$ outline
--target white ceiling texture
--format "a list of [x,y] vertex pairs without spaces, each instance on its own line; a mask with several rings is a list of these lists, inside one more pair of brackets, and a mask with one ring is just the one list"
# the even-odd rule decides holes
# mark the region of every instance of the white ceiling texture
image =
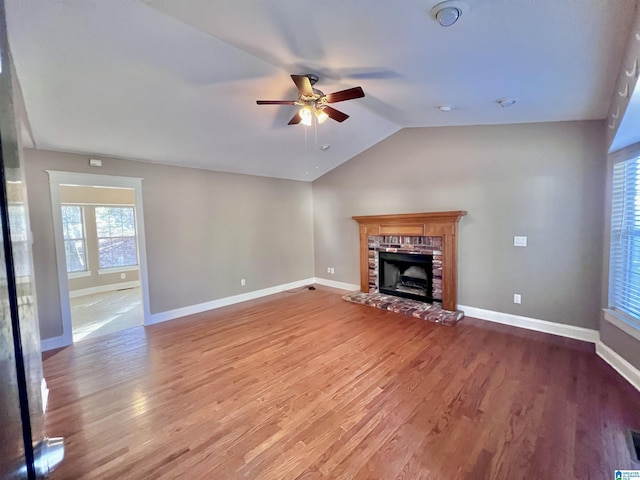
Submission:
[[[635,12],[637,0],[466,0],[469,8],[454,26],[443,28],[429,16],[431,8],[441,0],[147,0],[5,0],[10,44],[25,101],[32,143],[36,148],[120,157],[213,170],[312,181],[402,128],[601,119],[605,118]],[[256,99],[297,99],[297,91],[289,74],[318,74],[317,88],[327,93],[362,85],[366,97],[332,105],[350,116],[343,124],[330,120],[318,126],[288,125],[296,106],[256,106]],[[495,102],[505,96],[520,100],[506,109]],[[451,112],[439,111],[438,104],[455,105]]]

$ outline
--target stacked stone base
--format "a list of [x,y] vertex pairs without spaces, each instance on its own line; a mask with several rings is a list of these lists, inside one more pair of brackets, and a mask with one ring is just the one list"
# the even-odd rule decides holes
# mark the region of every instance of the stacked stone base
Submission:
[[441,304],[436,302],[431,304],[389,295],[377,293],[350,292],[342,297],[344,300],[381,309],[414,317],[440,324],[452,326],[464,317],[464,312],[460,311],[449,311],[442,308]]

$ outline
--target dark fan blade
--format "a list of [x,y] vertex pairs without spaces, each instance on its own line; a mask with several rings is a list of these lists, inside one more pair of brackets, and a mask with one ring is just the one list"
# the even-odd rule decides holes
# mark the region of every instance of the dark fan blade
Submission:
[[350,116],[329,106],[324,106],[323,110],[329,117],[336,121],[341,122],[342,122],[348,118]]
[[288,123],[288,125],[292,125],[299,124],[302,120],[298,111],[291,119]]
[[333,103],[364,97],[365,95],[361,87],[355,87],[349,89],[333,93],[326,95],[327,103]]
[[309,79],[307,76],[299,75],[291,75],[291,77],[298,89],[301,94],[309,97],[313,96],[313,92],[311,84]]
[[281,100],[257,100],[257,104],[260,105],[295,105],[295,101]]

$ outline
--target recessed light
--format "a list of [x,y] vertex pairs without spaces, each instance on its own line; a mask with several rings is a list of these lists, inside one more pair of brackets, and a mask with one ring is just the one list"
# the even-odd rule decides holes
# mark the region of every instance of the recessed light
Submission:
[[329,150],[330,146],[329,144],[325,144],[321,146],[320,145],[320,150],[323,151]]
[[517,103],[518,99],[514,98],[505,97],[503,98],[497,99],[496,101],[502,108],[506,108],[511,106]]
[[433,7],[430,12],[431,17],[443,27],[449,27],[456,23],[463,14],[467,12],[469,8],[468,4],[463,1],[455,0],[448,0],[438,4]]
[[440,111],[444,112],[448,112],[452,111],[455,107],[454,105],[446,104],[442,104],[444,105],[440,105],[437,107]]

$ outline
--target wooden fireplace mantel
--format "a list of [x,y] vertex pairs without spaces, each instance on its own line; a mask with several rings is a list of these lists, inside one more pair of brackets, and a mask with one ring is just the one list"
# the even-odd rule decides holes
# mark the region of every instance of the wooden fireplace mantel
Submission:
[[445,310],[455,311],[457,307],[457,229],[460,218],[468,213],[464,211],[447,211],[445,212],[433,212],[367,216],[357,216],[351,217],[359,223],[360,245],[360,286],[362,292],[369,292],[368,253],[368,236],[443,236],[442,249],[443,262],[442,293],[442,305]]

